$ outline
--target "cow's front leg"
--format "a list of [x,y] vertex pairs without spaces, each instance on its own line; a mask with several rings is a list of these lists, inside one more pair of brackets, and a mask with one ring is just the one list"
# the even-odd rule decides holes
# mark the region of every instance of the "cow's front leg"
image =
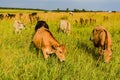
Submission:
[[100,55],[97,61],[97,65],[98,63],[102,57],[103,52],[101,47],[99,47],[98,50]]
[[103,52],[102,47],[99,47],[99,54],[102,55],[103,55]]
[[42,49],[43,54],[45,59],[47,59],[49,56],[46,51],[46,49]]

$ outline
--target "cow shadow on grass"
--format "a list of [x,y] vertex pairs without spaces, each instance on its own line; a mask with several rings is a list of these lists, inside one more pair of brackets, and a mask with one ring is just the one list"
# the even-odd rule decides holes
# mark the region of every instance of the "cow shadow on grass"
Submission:
[[37,51],[37,49],[34,43],[33,42],[33,38],[35,33],[33,33],[31,37],[31,40],[29,46],[29,51],[32,52],[32,53]]
[[[79,41],[78,40],[77,45],[78,49],[83,49],[81,50],[86,51],[84,52],[89,54],[87,55],[92,55],[93,59],[95,59],[97,62],[99,55],[96,48],[94,47],[92,43],[90,44],[88,44],[82,41],[83,42]],[[91,46],[91,44],[92,44],[92,45]]]
[[39,51],[36,47],[34,43],[32,42],[34,41],[31,41],[29,46],[29,50],[31,53],[35,53],[37,56],[38,58]]

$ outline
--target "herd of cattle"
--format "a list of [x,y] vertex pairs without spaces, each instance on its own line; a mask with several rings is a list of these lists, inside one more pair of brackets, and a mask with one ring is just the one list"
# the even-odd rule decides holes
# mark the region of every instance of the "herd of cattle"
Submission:
[[[37,25],[35,27],[35,33],[33,38],[33,42],[35,45],[37,49],[41,49],[43,53],[45,59],[47,59],[49,55],[50,54],[55,53],[56,55],[60,60],[61,61],[65,61],[66,48],[64,44],[60,44],[55,38],[50,31],[49,28],[48,24],[44,21],[38,21]],[[92,32],[93,35],[92,36],[90,39],[93,43],[95,47],[99,48],[99,52],[101,56],[99,57],[97,63],[101,58],[103,54],[104,56],[104,62],[106,63],[110,61],[112,52],[111,51],[111,47],[112,43],[109,32],[103,27],[102,26],[98,26],[94,28]],[[67,33],[69,32],[70,24],[71,23],[67,23],[69,22],[62,20],[64,21],[60,21],[60,26],[58,30],[60,29],[67,32]],[[68,30],[64,30],[67,28],[68,28]]]
[[[36,12],[34,12],[29,14],[28,15],[31,25],[34,21],[38,21],[39,19],[39,15],[38,17]],[[0,20],[3,20],[4,18],[11,19],[15,18],[17,15],[12,13],[8,13],[6,14],[0,14]],[[23,15],[23,13],[19,13],[19,16],[20,20]]]
[[[43,50],[42,51],[42,52],[44,56],[45,59],[47,59],[50,54],[55,53],[56,55],[60,60],[61,61],[65,61],[66,48],[64,44],[60,44],[55,38],[50,31],[49,28],[48,24],[44,21],[38,19],[40,18],[36,16],[38,14],[36,13],[31,13],[33,14],[29,14],[30,22],[33,23],[33,20],[36,19],[37,21],[37,23],[35,27],[35,32],[33,38],[33,42],[37,49]],[[112,43],[109,32],[103,27],[102,26],[98,26],[93,29],[92,34],[93,34],[90,39],[93,43],[95,47],[97,47],[99,50],[100,55],[101,55],[98,59],[98,62],[103,54],[104,58],[104,62],[109,62],[111,57],[112,52],[111,51],[111,47]],[[68,34],[69,36],[71,31],[71,26],[69,21],[67,20],[65,20],[61,19],[59,23],[59,25],[58,32],[63,31],[63,32]],[[19,33],[21,29],[25,29],[25,25],[19,20],[15,20],[13,25],[15,29],[15,33]],[[11,18],[15,17],[15,15],[13,14],[7,14],[6,17]],[[82,26],[83,22],[87,23],[89,21],[87,20],[84,21],[81,17],[80,22]],[[91,23],[92,22],[96,22],[96,20],[90,18]],[[4,17],[1,13],[0,15],[0,19],[3,19]],[[105,17],[105,19],[108,19],[108,17]],[[23,15],[21,14],[20,14],[21,16]]]
[[5,18],[5,17],[11,19],[11,18],[15,18],[16,15],[15,14],[11,14],[9,13],[5,15],[1,14],[0,13],[0,18],[1,20]]

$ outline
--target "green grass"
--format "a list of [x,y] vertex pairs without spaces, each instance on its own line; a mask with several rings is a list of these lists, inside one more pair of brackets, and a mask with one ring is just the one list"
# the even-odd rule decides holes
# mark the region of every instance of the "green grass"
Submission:
[[[43,56],[40,50],[39,55],[39,57],[37,57],[35,48],[32,48],[32,50],[29,49],[30,45],[30,43],[32,40],[32,35],[34,32],[34,27],[28,27],[32,25],[28,24],[26,25],[28,29],[21,31],[21,34],[14,34],[13,24],[13,20],[4,20],[0,21],[0,80],[119,80],[120,78],[120,49],[119,51],[120,43],[120,22],[118,19],[119,13],[113,14],[111,12],[109,21],[104,22],[103,20],[102,22],[102,17],[105,13],[97,14],[95,14],[95,18],[99,21],[97,23],[93,25],[89,25],[89,24],[83,27],[78,24],[79,25],[74,25],[74,20],[70,20],[71,24],[72,30],[70,35],[67,35],[61,32],[59,33],[58,34],[57,29],[59,25],[57,18],[56,21],[47,20],[47,22],[50,28],[50,30],[55,37],[61,44],[65,44],[66,46],[67,51],[66,56],[66,61],[62,63],[60,62],[56,56],[57,55],[52,55],[48,60],[44,60]],[[98,56],[99,56],[93,45],[89,40],[91,32],[94,26],[99,24],[105,26],[106,28],[111,34],[113,44],[112,49],[113,50],[112,59],[110,63],[106,64],[103,62],[103,58],[98,65],[96,64]],[[85,16],[88,16],[86,12]]]

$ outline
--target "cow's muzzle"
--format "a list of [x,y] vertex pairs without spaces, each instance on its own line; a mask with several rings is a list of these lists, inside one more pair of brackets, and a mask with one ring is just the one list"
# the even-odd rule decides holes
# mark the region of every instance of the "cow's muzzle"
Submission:
[[65,62],[65,59],[61,59],[63,60],[60,60],[60,62]]

